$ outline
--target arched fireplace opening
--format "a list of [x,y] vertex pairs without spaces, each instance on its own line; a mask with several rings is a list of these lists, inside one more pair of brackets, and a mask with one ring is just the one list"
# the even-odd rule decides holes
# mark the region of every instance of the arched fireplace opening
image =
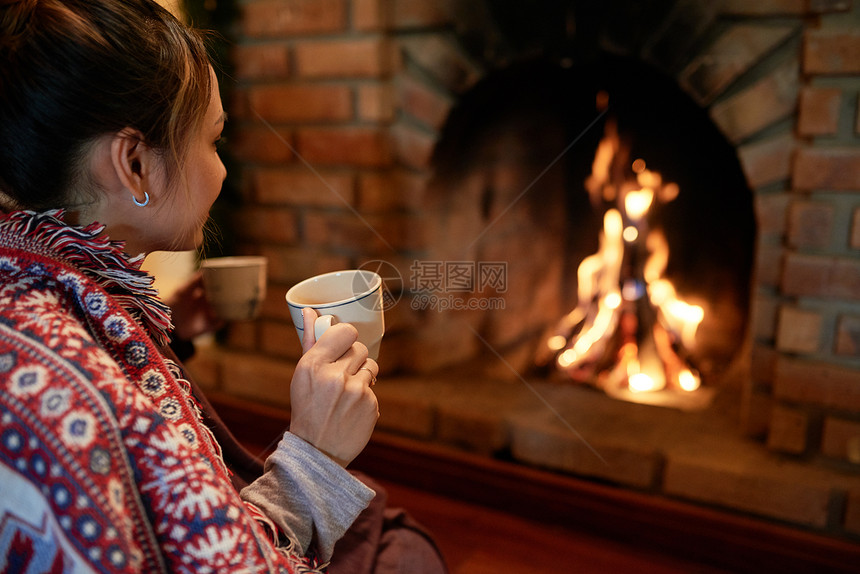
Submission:
[[[686,363],[705,386],[714,385],[742,355],[748,319],[755,236],[753,199],[734,149],[704,111],[668,77],[640,61],[603,53],[582,64],[545,58],[529,59],[490,74],[461,97],[447,120],[433,157],[433,178],[429,184],[432,260],[505,264],[507,280],[503,290],[461,293],[448,322],[466,321],[487,349],[476,349],[480,361],[497,352],[519,374],[543,372],[550,377],[617,387],[618,368],[629,371],[634,367],[619,358],[638,344],[641,359],[647,346],[654,346],[652,329],[662,326],[659,338],[668,336],[676,359]],[[619,221],[632,232],[639,228],[642,237],[622,240],[623,259],[610,284],[629,310],[615,313],[595,350],[575,368],[563,368],[577,341],[593,335],[599,299],[611,293],[583,292],[583,263],[589,256],[591,265],[607,238],[603,220],[608,212],[617,213],[625,195],[651,192],[650,205],[637,221],[621,207]],[[655,308],[656,291],[669,285],[678,303],[701,309],[702,315],[694,326],[671,325],[668,307]],[[664,257],[661,269],[647,271],[655,277],[647,280],[641,276],[650,259]],[[580,315],[570,320],[569,314],[578,308]],[[667,375],[666,390],[674,387]]]

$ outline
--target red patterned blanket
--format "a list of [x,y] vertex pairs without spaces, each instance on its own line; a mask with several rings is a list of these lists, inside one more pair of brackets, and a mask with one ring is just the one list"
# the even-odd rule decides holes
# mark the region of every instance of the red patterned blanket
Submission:
[[158,302],[149,276],[139,270],[139,260],[127,260],[118,244],[99,239],[101,227],[75,228],[63,224],[61,212],[38,214],[20,212],[0,216],[0,572],[195,572],[317,572],[319,563],[274,546],[275,528],[253,507],[244,503],[233,489],[219,449],[205,425],[179,368],[161,355],[156,344],[165,342],[170,312]]

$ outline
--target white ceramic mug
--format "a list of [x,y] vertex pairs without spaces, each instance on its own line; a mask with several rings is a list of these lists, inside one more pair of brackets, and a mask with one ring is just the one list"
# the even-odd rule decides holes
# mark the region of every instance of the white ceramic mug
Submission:
[[311,307],[320,314],[314,325],[315,338],[319,339],[328,327],[339,322],[351,323],[358,330],[358,340],[368,348],[370,358],[377,360],[384,331],[384,322],[382,292],[382,278],[376,273],[366,270],[343,270],[324,274],[309,278],[293,286],[286,294],[286,299],[292,319],[301,340],[304,332],[302,313],[303,307]]
[[237,320],[249,320],[255,318],[259,312],[266,294],[266,280],[267,258],[258,256],[237,256],[208,259],[203,261],[200,266],[207,299],[221,319],[228,321]]

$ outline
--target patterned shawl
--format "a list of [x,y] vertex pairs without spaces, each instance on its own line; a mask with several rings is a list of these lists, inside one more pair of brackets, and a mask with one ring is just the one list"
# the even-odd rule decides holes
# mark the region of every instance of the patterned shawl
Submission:
[[287,548],[276,548],[277,530],[254,506],[244,503],[233,488],[216,441],[202,419],[180,369],[162,356],[156,343],[165,343],[170,326],[169,310],[159,301],[150,276],[140,270],[141,258],[128,259],[120,245],[98,237],[105,229],[97,224],[81,229],[64,224],[61,212],[0,214],[0,572],[186,572],[190,573],[263,572],[318,572],[322,567],[314,560],[297,556]]

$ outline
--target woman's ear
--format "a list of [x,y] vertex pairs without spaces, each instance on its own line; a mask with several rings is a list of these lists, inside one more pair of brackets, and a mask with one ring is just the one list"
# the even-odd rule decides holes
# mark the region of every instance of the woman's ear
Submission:
[[143,136],[140,131],[130,128],[125,128],[113,136],[110,149],[111,160],[117,177],[122,184],[132,195],[136,200],[143,201],[148,192],[149,183],[147,179],[152,167],[148,164],[155,158],[143,141]]

